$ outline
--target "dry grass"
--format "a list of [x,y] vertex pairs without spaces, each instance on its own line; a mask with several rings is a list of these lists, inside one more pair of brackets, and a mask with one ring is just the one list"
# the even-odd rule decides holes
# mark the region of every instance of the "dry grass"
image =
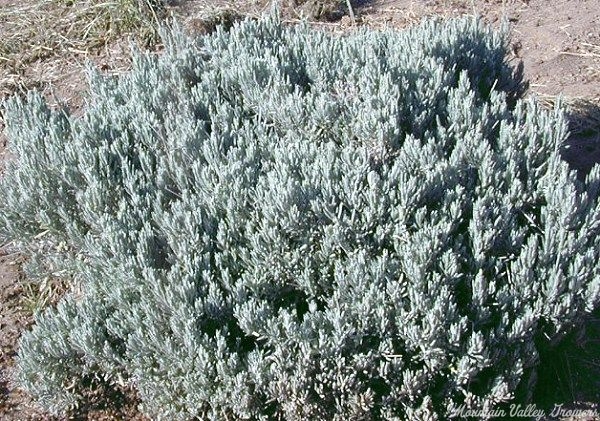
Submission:
[[37,0],[30,2],[22,2],[9,6],[0,7],[0,98],[15,93],[23,92],[32,88],[43,88],[45,78],[36,77],[35,64],[58,61],[57,66],[44,66],[48,68],[54,68],[59,73],[72,68],[73,63],[83,61],[114,42],[130,35],[147,46],[158,39],[158,25],[166,11],[160,0]]
[[230,26],[233,22],[247,17],[255,19],[259,18],[270,10],[274,4],[278,5],[282,21],[293,24],[305,21],[316,26],[342,29],[339,20],[348,15],[353,23],[356,19],[355,12],[356,8],[354,4],[370,0],[249,0],[242,1],[230,0],[196,0],[183,3],[186,13],[185,26],[194,31],[202,33],[210,32],[218,25]]
[[287,10],[294,18],[307,18],[311,20],[323,20],[330,21],[340,19],[344,14],[349,13],[354,16],[353,8],[344,0],[289,0],[283,4],[287,4]]

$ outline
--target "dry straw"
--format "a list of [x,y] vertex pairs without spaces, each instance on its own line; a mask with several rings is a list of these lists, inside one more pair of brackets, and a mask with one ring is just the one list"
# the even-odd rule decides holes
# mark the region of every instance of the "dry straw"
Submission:
[[[129,35],[146,44],[156,41],[158,24],[166,10],[160,1],[154,0],[38,0],[31,2],[16,3],[0,8],[0,97],[25,91],[32,88],[43,88],[44,83],[63,73],[65,68],[72,68],[73,62],[81,63],[112,43]],[[42,77],[34,69],[38,63],[44,63],[45,73]],[[55,71],[56,75],[48,74]]]

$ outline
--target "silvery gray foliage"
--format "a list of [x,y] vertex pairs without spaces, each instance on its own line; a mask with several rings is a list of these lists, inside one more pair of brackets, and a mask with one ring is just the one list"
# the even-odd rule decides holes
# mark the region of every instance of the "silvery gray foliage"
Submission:
[[132,72],[118,77],[92,73],[90,97],[82,117],[49,108],[37,93],[5,104],[11,148],[15,158],[1,180],[0,224],[2,235],[34,250],[42,232],[45,244],[64,245],[65,267],[79,286],[55,307],[38,316],[35,327],[22,337],[18,363],[20,383],[51,413],[62,413],[79,404],[85,379],[96,378],[136,388],[144,412],[157,419],[446,419],[459,406],[490,410],[513,399],[518,386],[534,379],[539,346],[567,332],[597,305],[600,294],[600,244],[599,170],[578,182],[557,152],[568,131],[562,111],[545,112],[535,102],[520,100],[525,85],[505,60],[506,39],[475,20],[429,21],[404,32],[361,30],[340,38],[302,26],[288,27],[271,18],[244,22],[199,39],[186,38],[179,30],[166,34],[163,55],[135,53]]

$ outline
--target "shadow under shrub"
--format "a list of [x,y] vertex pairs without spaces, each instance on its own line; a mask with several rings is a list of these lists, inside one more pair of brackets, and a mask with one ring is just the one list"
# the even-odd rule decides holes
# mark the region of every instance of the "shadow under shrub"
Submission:
[[257,22],[246,21],[194,41],[176,31],[166,35],[163,56],[136,54],[133,71],[118,78],[91,74],[91,94],[83,117],[51,110],[38,95],[6,103],[7,130],[14,159],[0,182],[0,233],[24,247],[64,250],[64,266],[78,286],[57,305],[37,317],[36,326],[22,337],[18,362],[20,383],[51,413],[64,413],[78,404],[85,378],[136,388],[145,414],[162,419],[344,419],[444,419],[457,414],[457,407],[490,411],[514,399],[515,390],[534,381],[540,343],[557,342],[595,308],[599,297],[599,170],[580,182],[560,158],[559,148],[568,133],[562,110],[547,112],[533,102],[520,100],[525,84],[505,61],[506,39],[475,20],[430,21],[403,33],[362,30],[345,37],[334,37],[302,26],[284,27],[272,18]]

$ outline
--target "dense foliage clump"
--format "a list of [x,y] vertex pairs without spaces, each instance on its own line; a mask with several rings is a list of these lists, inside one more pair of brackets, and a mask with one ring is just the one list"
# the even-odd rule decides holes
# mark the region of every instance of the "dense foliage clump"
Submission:
[[515,398],[515,393],[534,381],[539,348],[568,331],[596,306],[600,295],[600,208],[598,202],[600,172],[594,170],[585,181],[578,181],[558,155],[567,127],[561,111],[546,112],[531,101],[522,102],[523,80],[505,61],[506,39],[470,19],[426,23],[401,33],[362,30],[341,38],[270,19],[247,21],[194,41],[176,31],[166,36],[163,55],[136,54],[132,71],[118,78],[92,74],[89,101],[82,116],[51,110],[37,94],[5,104],[13,160],[1,179],[0,232],[25,249],[48,255],[48,269],[70,274],[74,288],[56,307],[43,312],[21,342],[18,366],[21,385],[54,414],[76,406],[91,378],[136,388],[145,413],[161,419],[446,419],[460,407],[490,411]]

